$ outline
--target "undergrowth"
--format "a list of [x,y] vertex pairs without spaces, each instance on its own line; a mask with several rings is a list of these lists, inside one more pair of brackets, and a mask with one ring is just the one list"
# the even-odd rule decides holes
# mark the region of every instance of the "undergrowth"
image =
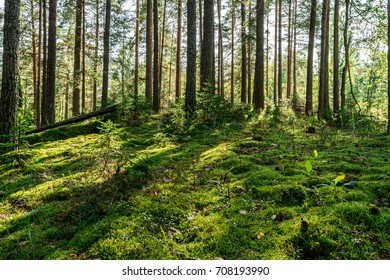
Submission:
[[[201,107],[192,121],[187,121],[179,104],[173,112],[158,116],[139,117],[129,108],[126,119],[119,125],[110,121],[91,122],[31,135],[23,139],[24,143],[19,149],[0,155],[0,259],[268,259],[389,259],[390,245],[390,168],[389,162],[390,137],[380,134],[377,125],[364,128],[364,121],[342,126],[336,122],[331,124],[295,116],[285,108],[269,109],[258,118],[246,108],[232,107],[214,98],[206,101],[214,104],[216,114]],[[316,131],[308,133],[308,127],[314,127]]]

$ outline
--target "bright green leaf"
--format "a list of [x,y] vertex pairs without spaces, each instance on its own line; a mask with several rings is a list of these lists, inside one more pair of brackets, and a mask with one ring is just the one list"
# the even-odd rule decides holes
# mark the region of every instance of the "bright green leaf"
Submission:
[[310,174],[313,168],[311,162],[310,161],[306,161],[306,164],[305,164],[307,172]]
[[314,150],[313,153],[316,160],[318,158],[318,154],[317,150]]
[[337,183],[345,179],[346,176],[343,174],[341,175],[337,177],[336,176],[335,183],[336,185],[339,184]]

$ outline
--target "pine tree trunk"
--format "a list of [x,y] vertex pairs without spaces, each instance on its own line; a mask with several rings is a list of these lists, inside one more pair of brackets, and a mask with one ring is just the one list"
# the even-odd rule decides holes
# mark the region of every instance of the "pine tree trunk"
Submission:
[[[235,80],[234,71],[235,66],[234,62],[235,38],[234,36],[235,32],[235,4],[234,0],[232,2],[232,23],[231,30],[232,34],[231,36],[232,40],[231,55],[231,82],[230,95],[230,99],[231,103],[234,103],[234,91],[235,83],[234,78]],[[223,57],[222,55],[221,62],[221,67],[222,71],[221,72],[222,77],[221,78],[221,85],[223,91],[223,65],[222,60],[223,62]]]
[[76,18],[75,35],[74,58],[73,84],[73,96],[72,113],[74,117],[80,114],[80,91],[81,69],[81,61],[80,57],[81,51],[81,43],[82,21],[82,0],[77,0],[76,11]]
[[222,36],[222,30],[221,11],[221,0],[217,0],[217,5],[218,25],[218,66],[217,81],[218,95],[224,98],[224,94],[222,84],[223,84],[222,80],[223,73],[222,75],[223,63],[223,52],[222,47],[223,49]]
[[252,38],[251,34],[252,30],[252,2],[253,1],[249,0],[248,19],[248,62],[247,60],[248,68],[248,80],[247,84],[248,90],[248,97],[247,101],[248,105],[253,103],[252,92]]
[[279,8],[278,13],[279,11],[278,20],[278,33],[279,31],[278,40],[278,49],[279,47],[278,54],[278,97],[279,103],[282,99],[282,77],[283,73],[282,62],[282,0],[279,0]]
[[214,26],[214,0],[204,0],[203,29],[203,40],[202,45],[200,66],[201,86],[201,91],[206,92],[211,94],[215,92],[215,59]]
[[96,0],[96,7],[95,14],[96,12],[95,25],[95,44],[94,63],[93,70],[94,74],[93,79],[93,98],[92,103],[93,111],[97,111],[97,74],[98,60],[99,40],[99,0]]
[[136,104],[138,99],[139,93],[139,35],[140,7],[140,0],[136,0],[136,21],[135,40],[135,61],[134,80],[134,96],[135,102]]
[[145,93],[145,97],[147,101],[152,102],[153,82],[153,7],[152,0],[147,0],[147,4],[146,27],[146,78]]
[[85,113],[86,109],[86,22],[85,24],[86,18],[85,0],[82,0],[82,89],[82,103],[81,108],[82,106],[82,112]]
[[42,24],[43,26],[42,31],[43,35],[42,50],[42,84],[41,105],[41,124],[39,125],[44,125],[44,117],[46,113],[47,107],[46,95],[47,89],[47,2],[46,0],[42,0],[42,17],[43,15]]
[[292,72],[291,74],[292,62],[292,41],[291,37],[292,31],[291,33],[292,21],[292,0],[289,0],[288,3],[289,7],[288,20],[288,40],[287,67],[287,99],[290,99],[291,97],[291,80]]
[[181,52],[182,32],[182,0],[178,0],[178,8],[177,29],[177,39],[176,60],[176,84],[175,82],[176,87],[176,91],[175,95],[176,97],[176,101],[178,101],[181,96]]
[[38,29],[39,27],[38,36],[38,45],[37,66],[37,104],[36,102],[37,110],[36,123],[36,127],[39,127],[41,123],[41,71],[41,67],[42,61],[41,63],[42,53],[42,0],[39,0],[39,9],[38,14],[39,20]]
[[50,0],[49,7],[49,19],[48,42],[48,46],[47,69],[47,80],[46,103],[45,114],[43,120],[44,125],[55,123],[55,112],[56,78],[56,47],[57,24],[57,0]]
[[305,112],[307,116],[309,116],[313,114],[313,80],[314,50],[315,31],[316,17],[316,8],[317,4],[316,0],[312,0],[311,7],[310,24],[309,37],[308,56],[307,73],[306,96],[306,101]]
[[105,21],[104,40],[103,38],[104,43],[103,58],[103,74],[102,95],[102,102],[101,107],[104,108],[108,106],[108,94],[109,72],[109,66],[110,44],[110,37],[111,15],[111,0],[106,0],[106,16]]
[[187,3],[187,58],[186,79],[185,111],[186,109],[187,116],[191,116],[195,110],[196,102],[196,0],[188,0]]
[[293,31],[293,86],[293,94],[292,107],[295,112],[297,112],[298,106],[297,82],[297,48],[296,50],[297,44],[297,0],[295,0],[294,3],[294,10]]
[[160,56],[159,67],[159,87],[161,91],[162,89],[162,82],[163,64],[163,59],[165,44],[164,46],[165,36],[165,32],[166,18],[166,14],[167,2],[168,1],[164,0],[163,13],[162,25],[161,38]]
[[159,24],[158,15],[158,1],[154,0],[153,9],[154,26],[153,30],[154,38],[154,48],[153,69],[153,108],[154,112],[159,112],[160,108],[160,98],[159,77],[159,43],[158,22]]
[[39,124],[39,93],[37,87],[37,61],[36,40],[35,20],[34,1],[35,0],[30,0],[31,15],[31,19],[32,49],[32,63],[33,85],[34,107],[34,118],[35,124],[38,128]]
[[390,1],[388,0],[387,3],[387,15],[388,25],[387,29],[388,49],[388,83],[388,118],[387,133],[390,134]]
[[328,61],[327,57],[328,53],[328,21],[327,23],[328,15],[328,9],[329,5],[328,0],[324,0],[323,3],[322,17],[321,26],[321,45],[320,68],[320,74],[318,102],[318,117],[321,119],[326,116],[327,106],[326,95],[328,95],[328,81],[327,77],[328,73]]
[[334,114],[338,114],[340,109],[339,98],[340,100],[339,91],[339,0],[335,0],[334,21],[334,36],[333,57],[333,110]]
[[241,1],[241,54],[242,58],[241,69],[241,101],[244,105],[247,101],[246,99],[247,95],[246,93],[247,91],[247,51],[246,46],[247,42],[246,37],[246,9],[244,1]]
[[254,101],[254,109],[264,109],[264,0],[257,0],[256,11],[256,57],[255,68],[254,89],[253,93]]
[[19,29],[20,0],[6,0],[4,3],[4,17],[3,40],[2,81],[2,89],[0,95],[0,144],[14,139],[9,135],[12,134],[12,130],[17,123],[17,109],[18,103],[17,99],[18,91],[18,55],[20,30]]
[[278,1],[280,0],[275,0],[275,20],[274,43],[274,105],[277,105],[278,99],[278,87],[277,78],[278,60],[278,49],[277,45],[278,39],[278,8]]
[[343,35],[344,45],[344,55],[345,59],[344,66],[342,74],[341,89],[340,93],[341,101],[341,110],[343,111],[345,110],[346,100],[346,94],[345,96],[346,87],[347,71],[349,67],[349,45],[348,32],[349,22],[350,4],[350,0],[346,0],[345,3],[345,19]]

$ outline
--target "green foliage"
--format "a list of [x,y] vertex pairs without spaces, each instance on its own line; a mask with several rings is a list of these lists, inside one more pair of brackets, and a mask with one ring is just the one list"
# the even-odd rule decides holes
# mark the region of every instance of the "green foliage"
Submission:
[[[240,127],[233,122],[215,129],[203,124],[192,124],[184,134],[185,141],[179,141],[173,129],[168,134],[166,120],[156,119],[163,116],[154,116],[146,123],[122,127],[110,121],[98,124],[99,130],[88,125],[69,126],[66,137],[61,135],[57,141],[53,132],[47,134],[52,141],[39,142],[45,134],[30,136],[30,144],[22,149],[3,154],[0,161],[0,259],[195,259],[388,259],[389,237],[388,225],[390,221],[388,180],[390,172],[388,164],[389,136],[377,135],[366,138],[352,136],[349,130],[338,129],[338,134],[330,133],[328,137],[332,144],[321,143],[319,134],[306,134],[307,120],[281,118],[278,127],[269,126],[270,119],[255,123],[245,122]],[[307,171],[306,161],[310,162],[312,170]],[[24,160],[23,164],[18,164],[18,158]],[[253,138],[254,129],[259,137]]]

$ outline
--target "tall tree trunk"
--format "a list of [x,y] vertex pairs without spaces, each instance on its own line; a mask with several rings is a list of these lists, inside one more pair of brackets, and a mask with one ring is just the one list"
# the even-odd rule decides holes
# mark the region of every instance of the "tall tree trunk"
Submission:
[[165,36],[165,32],[166,18],[166,14],[167,2],[168,1],[164,0],[163,9],[162,29],[161,34],[161,43],[160,52],[159,71],[159,87],[161,91],[162,89],[162,85],[163,59],[165,44],[164,46]]
[[218,70],[217,77],[218,91],[218,95],[224,98],[223,74],[223,48],[222,31],[221,10],[221,0],[217,0],[217,4],[218,24]]
[[187,57],[186,80],[185,110],[188,116],[191,116],[195,110],[196,102],[196,0],[187,0]]
[[38,34],[38,44],[37,65],[37,87],[36,85],[37,91],[37,99],[36,103],[37,109],[36,123],[36,127],[39,127],[41,122],[41,71],[42,45],[42,0],[39,0],[39,8],[38,15],[39,19],[38,28],[39,29]]
[[293,31],[293,94],[292,107],[295,112],[297,112],[298,103],[297,86],[297,56],[296,58],[297,52],[297,48],[296,50],[297,44],[297,7],[298,9],[297,3],[298,5],[297,0],[295,0],[294,3],[294,10]]
[[42,0],[42,18],[43,16],[42,23],[43,26],[42,31],[43,35],[42,50],[42,85],[41,104],[41,125],[44,125],[44,119],[45,111],[47,107],[46,95],[47,89],[47,2],[46,0]]
[[176,102],[181,96],[181,51],[182,31],[182,0],[178,0],[178,8],[177,29],[177,40],[176,61]]
[[246,46],[247,42],[246,37],[246,9],[244,1],[241,1],[241,54],[242,58],[241,69],[241,101],[244,105],[247,101],[246,99],[247,95],[247,51]]
[[[232,22],[231,29],[232,33],[231,37],[232,39],[231,58],[231,82],[230,95],[230,99],[231,103],[234,103],[234,85],[235,83],[234,78],[235,80],[234,71],[235,66],[234,61],[234,53],[235,45],[234,47],[235,41],[235,36],[234,38],[235,30],[235,4],[234,0],[232,0]],[[222,74],[221,81],[221,85],[223,89],[223,65],[222,63],[223,57],[222,55],[221,62],[221,70],[222,68],[221,76]]]
[[335,0],[334,17],[334,36],[333,57],[333,110],[334,114],[338,114],[340,109],[339,98],[340,100],[339,91],[339,0]]
[[329,90],[329,52],[330,38],[329,40],[330,34],[330,0],[327,0],[327,7],[326,22],[325,20],[326,26],[326,31],[325,52],[325,57],[324,61],[325,65],[325,71],[324,76],[325,74],[324,93],[324,111],[325,115],[323,115],[327,118],[330,117],[330,111]]
[[[198,1],[199,7],[199,49],[201,53],[202,48],[203,36],[203,7],[202,3],[203,4],[202,0],[200,0]],[[201,79],[201,75],[199,75],[199,83],[200,85],[202,81]]]
[[110,37],[111,15],[111,0],[106,0],[106,16],[105,21],[104,40],[103,38],[104,43],[103,56],[103,75],[102,96],[102,102],[101,107],[104,108],[108,106],[108,94],[109,72],[109,66],[110,44]]
[[349,66],[349,43],[348,32],[349,22],[350,4],[350,0],[345,0],[345,19],[343,35],[344,45],[344,55],[345,59],[344,66],[342,74],[341,89],[340,93],[341,99],[341,110],[344,111],[345,109],[346,101],[346,97],[345,93],[346,89],[346,83],[347,73]]
[[388,0],[387,3],[387,15],[388,25],[387,29],[388,49],[388,82],[387,80],[388,84],[388,118],[387,133],[390,134],[390,1]]
[[57,0],[50,0],[49,7],[49,19],[48,42],[48,47],[47,70],[47,84],[45,114],[43,120],[44,125],[51,124],[55,122],[55,100],[56,86],[55,88],[56,80],[56,50],[57,20]]
[[140,0],[136,0],[136,19],[135,38],[135,61],[134,80],[134,98],[135,104],[137,104],[139,93],[139,31],[140,11]]
[[19,29],[20,0],[6,0],[4,3],[4,17],[3,40],[2,83],[2,89],[0,95],[0,144],[14,139],[9,135],[12,134],[12,130],[17,123],[17,111],[18,103],[17,99],[18,91],[18,55],[20,30]]
[[255,67],[254,90],[253,95],[254,99],[254,109],[264,109],[264,0],[257,0],[256,11],[256,58]]
[[153,82],[153,5],[152,0],[147,0],[147,4],[146,27],[146,78],[145,93],[145,97],[147,101],[152,102]]
[[201,91],[210,93],[214,93],[215,89],[215,63],[214,24],[214,0],[204,0],[203,30],[203,38],[202,45],[200,66],[201,86]]
[[290,99],[291,97],[291,80],[292,72],[291,74],[292,66],[292,40],[291,36],[292,32],[291,33],[292,23],[292,0],[289,0],[288,3],[289,7],[288,20],[288,40],[287,67],[287,99]]
[[153,32],[154,36],[154,48],[153,69],[153,109],[155,112],[159,112],[160,108],[160,98],[159,77],[159,43],[158,22],[159,24],[158,15],[158,1],[154,0],[153,7],[154,28]]
[[86,18],[85,0],[82,0],[82,107],[82,112],[85,113],[86,109],[86,22],[85,24]]
[[280,0],[275,0],[275,22],[274,41],[274,105],[277,105],[278,99],[278,84],[277,80],[278,58],[278,48],[277,44],[278,40],[278,1]]
[[311,5],[310,25],[309,36],[308,56],[307,69],[307,73],[306,96],[306,101],[305,112],[307,116],[309,116],[313,114],[313,79],[314,49],[315,30],[316,20],[316,8],[317,4],[316,0],[312,0]]
[[96,7],[95,14],[96,12],[95,25],[95,37],[94,62],[93,71],[94,75],[93,76],[93,92],[92,103],[93,111],[97,111],[97,72],[98,60],[99,40],[99,0],[96,0]]
[[282,0],[279,0],[279,8],[278,13],[279,11],[278,20],[278,33],[279,31],[278,40],[278,87],[278,97],[279,103],[282,99],[282,77],[283,73],[282,62]]
[[323,0],[322,18],[321,31],[321,45],[320,68],[320,74],[318,102],[318,117],[323,119],[326,115],[327,111],[326,102],[326,98],[328,86],[327,87],[328,81],[327,77],[328,67],[327,59],[328,49],[327,39],[328,35],[328,22],[327,24],[328,14],[329,0]]
[[73,101],[72,112],[74,117],[80,114],[80,90],[81,68],[80,70],[81,65],[81,61],[80,57],[81,51],[81,43],[82,21],[82,0],[77,0],[76,9],[76,18],[75,35],[74,58],[73,84]]
[[34,107],[34,119],[36,127],[40,126],[39,125],[39,93],[37,87],[37,61],[36,40],[35,20],[34,1],[35,0],[30,0],[31,18],[31,23],[32,45],[32,63],[33,85]]
[[266,80],[265,93],[265,97],[267,97],[269,93],[269,12],[270,4],[268,1],[267,6],[268,4],[267,11],[267,17],[266,22],[267,20],[266,27],[266,41],[265,45],[266,51],[265,63],[266,63],[265,69],[266,73]]
[[64,118],[66,121],[69,117],[69,91],[70,85],[69,87],[70,76],[70,72],[71,71],[67,70],[67,77],[65,93],[65,107]]
[[248,45],[248,62],[247,60],[248,68],[248,78],[247,82],[248,92],[248,97],[247,101],[249,105],[253,103],[252,92],[252,0],[249,0],[248,7],[249,5],[248,14],[248,41],[247,39]]

